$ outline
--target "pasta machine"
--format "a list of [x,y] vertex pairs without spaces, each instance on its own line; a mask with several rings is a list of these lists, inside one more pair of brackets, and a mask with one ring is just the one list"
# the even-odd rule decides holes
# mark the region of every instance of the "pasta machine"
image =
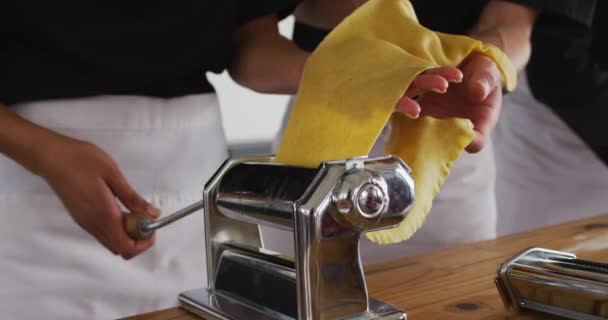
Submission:
[[537,247],[527,249],[505,262],[498,270],[495,280],[499,292],[503,300],[505,307],[519,311],[524,310],[532,310],[571,319],[593,320],[608,319],[608,264],[578,259],[574,254]]
[[[359,254],[359,240],[363,233],[397,226],[406,216],[414,201],[414,187],[409,168],[398,157],[389,156],[377,158],[356,158],[345,160],[324,162],[317,168],[308,168],[278,164],[271,158],[245,158],[229,159],[206,185],[201,203],[190,207],[190,211],[203,207],[205,211],[205,246],[209,287],[182,292],[178,297],[182,307],[207,319],[230,320],[292,319],[307,320],[350,319],[405,320],[406,315],[404,311],[394,306],[369,297]],[[294,231],[295,254],[291,257],[265,250],[259,227],[261,225]],[[134,227],[143,232],[153,230],[149,222]]]

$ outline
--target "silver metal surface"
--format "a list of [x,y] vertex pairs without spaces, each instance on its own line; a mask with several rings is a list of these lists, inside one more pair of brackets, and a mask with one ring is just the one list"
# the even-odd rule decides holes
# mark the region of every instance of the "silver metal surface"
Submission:
[[[266,157],[228,160],[206,186],[204,190],[206,242],[209,288],[202,291],[191,291],[180,295],[180,302],[189,310],[219,319],[289,319],[312,320],[347,319],[377,319],[388,320],[405,319],[405,312],[369,298],[359,255],[359,240],[364,232],[395,227],[405,218],[414,201],[414,187],[409,168],[399,158],[390,156],[370,159],[364,158],[325,162],[313,169],[281,165]],[[264,251],[258,228],[259,224],[294,231],[295,245],[295,256],[290,258]]]
[[149,237],[154,233],[157,228],[149,227],[156,221],[149,217],[144,217],[137,223],[136,228],[140,238],[145,239]]
[[[298,318],[293,318],[262,306],[246,303],[239,299],[226,294],[216,292],[206,289],[193,289],[180,294],[178,298],[183,308],[205,319],[212,320],[295,320]],[[394,306],[372,298],[369,298],[369,309],[366,313],[340,319],[343,320],[407,320],[407,315],[403,310]]]
[[575,255],[569,253],[534,247],[525,250],[507,261],[499,268],[495,281],[506,308],[512,308],[516,310],[529,309],[573,319],[594,320],[608,318],[608,264],[605,264],[577,259]]
[[[340,213],[351,223],[355,226],[367,224],[380,218],[388,209],[389,200],[387,183],[384,177],[377,172],[362,169],[361,159],[354,159],[346,162],[347,172],[349,174],[344,174],[338,179],[332,195],[332,200]],[[354,164],[349,163],[354,161]]]
[[384,192],[380,187],[373,184],[367,184],[361,187],[357,197],[357,202],[359,210],[368,218],[374,218],[383,211],[387,204],[385,200],[387,198]]
[[156,230],[165,226],[182,218],[203,208],[204,206],[204,201],[202,200],[191,205],[173,213],[160,219],[156,220],[144,220],[139,224],[138,228],[142,234],[151,234]]

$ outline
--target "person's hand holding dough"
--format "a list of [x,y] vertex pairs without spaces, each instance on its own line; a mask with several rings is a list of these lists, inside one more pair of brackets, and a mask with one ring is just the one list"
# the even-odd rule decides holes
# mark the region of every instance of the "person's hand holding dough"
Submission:
[[[434,96],[433,92],[452,94],[450,82],[457,82],[473,72],[462,73],[454,67],[460,66],[465,71],[473,61],[469,58],[482,53],[497,66],[508,91],[516,86],[516,71],[508,57],[496,47],[464,36],[439,33],[425,28],[419,24],[411,3],[403,0],[374,0],[366,3],[336,27],[315,50],[306,64],[293,111],[275,159],[279,163],[316,168],[322,161],[344,159],[368,154],[382,130],[390,118],[392,129],[391,135],[386,145],[385,154],[396,155],[410,166],[415,184],[416,202],[400,226],[392,229],[370,232],[365,235],[376,243],[386,244],[407,240],[422,224],[453,163],[463,149],[472,142],[476,135],[472,117],[466,116],[468,104],[458,102],[456,108],[442,108],[438,102],[435,108],[417,104],[412,98],[419,96],[423,103],[426,95]],[[501,87],[488,88],[485,83],[474,94],[482,101]],[[440,117],[445,110],[454,110],[455,115]],[[458,85],[453,85],[456,89],[453,94],[463,94]],[[478,118],[485,121],[483,113]]]
[[475,136],[473,140],[465,149],[469,152],[478,152],[484,147],[496,125],[499,117],[502,99],[502,76],[497,66],[488,56],[478,53],[472,53],[459,66],[463,74],[462,83],[452,85],[446,92],[441,94],[429,93],[421,96],[418,102],[422,108],[421,115],[439,118],[465,118],[471,120],[474,126]]
[[458,68],[452,67],[438,67],[429,69],[416,77],[409,86],[405,93],[398,102],[396,106],[396,110],[413,119],[417,118],[421,115],[428,115],[414,99],[414,98],[430,94],[442,96],[441,95],[449,91],[450,83],[460,83],[463,78],[463,74]]

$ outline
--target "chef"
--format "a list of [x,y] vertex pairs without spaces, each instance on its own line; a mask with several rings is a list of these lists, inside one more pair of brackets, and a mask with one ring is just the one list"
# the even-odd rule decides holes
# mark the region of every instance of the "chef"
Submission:
[[[291,43],[284,38],[272,37],[267,42],[254,40],[255,33],[268,27],[276,29],[276,17],[293,5],[283,0],[180,1],[176,2],[152,1],[101,2],[24,0],[3,2],[0,6],[0,71],[0,211],[3,221],[0,232],[0,313],[4,319],[110,319],[174,305],[179,291],[205,285],[201,213],[158,233],[156,240],[132,241],[123,230],[121,212],[143,212],[154,218],[200,200],[202,185],[228,156],[216,94],[205,76],[205,71],[218,72],[233,64],[232,75],[246,85],[287,90],[272,80],[257,76],[253,82],[247,72],[233,62],[264,61],[265,52]],[[289,80],[282,72],[297,74],[298,64],[289,62],[273,71],[283,87]],[[283,59],[301,51],[294,47],[292,51],[279,51],[273,58]],[[297,87],[296,77],[290,85]]]
[[[107,319],[173,306],[180,291],[206,285],[204,265],[202,213],[195,214],[144,241],[132,241],[123,230],[122,219],[123,212],[140,212],[155,218],[200,200],[202,185],[228,156],[216,95],[204,72],[220,72],[227,68],[237,82],[259,92],[295,93],[308,53],[278,34],[276,19],[293,7],[288,0],[179,1],[170,3],[158,1],[96,2],[23,0],[3,3],[0,7],[0,71],[0,212],[3,221],[0,228],[0,314],[7,319]],[[415,81],[398,105],[398,109],[413,117],[421,113],[418,104],[410,98],[428,91],[445,91],[450,83],[459,81],[462,75],[457,69],[449,67],[431,70]]]
[[[608,117],[608,58],[605,38],[608,28],[605,17],[608,12],[608,2],[598,0],[592,19],[566,20],[551,16],[541,16],[537,22],[532,36],[533,50],[526,72],[521,74],[519,90],[505,98],[500,123],[494,136],[498,166],[497,185],[497,202],[499,206],[498,233],[505,234],[522,231],[584,218],[608,212],[608,131],[604,120]],[[557,77],[555,70],[560,70]]]
[[[494,238],[497,234],[496,169],[493,144],[490,138],[498,120],[502,103],[502,80],[496,65],[487,57],[472,53],[459,67],[464,75],[462,83],[451,86],[445,95],[432,93],[421,96],[418,102],[422,108],[422,115],[455,116],[461,112],[473,122],[477,135],[467,148],[468,154],[464,154],[456,161],[423,226],[410,240],[400,244],[379,247],[368,242],[361,242],[361,252],[365,263],[377,262],[395,257],[420,253],[450,245]],[[518,71],[523,70],[528,62],[531,51],[530,36],[538,14],[578,21],[588,19],[594,7],[594,1],[565,0],[561,1],[516,0],[512,1],[480,0],[462,1],[440,0],[411,0],[421,25],[436,31],[466,35],[495,45],[503,50],[509,57]],[[304,0],[295,11],[294,41],[303,49],[312,51],[335,26],[366,0]],[[287,236],[282,231],[264,230],[268,242],[278,244],[274,249],[280,251],[292,251],[286,241],[279,241]],[[385,142],[389,135],[390,128],[386,128],[371,153],[383,154]]]

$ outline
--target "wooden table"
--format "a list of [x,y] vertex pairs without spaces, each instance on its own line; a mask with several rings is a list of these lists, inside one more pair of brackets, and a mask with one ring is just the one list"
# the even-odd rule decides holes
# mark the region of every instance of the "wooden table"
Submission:
[[[422,255],[399,259],[366,268],[366,276],[370,295],[405,309],[409,320],[452,319],[550,319],[555,318],[532,312],[517,314],[506,312],[493,281],[498,266],[507,259],[527,247],[537,246],[575,253],[580,258],[608,262],[608,215],[596,217],[504,237],[497,239],[443,249]],[[193,320],[199,319],[180,308],[174,308],[127,318],[131,320]]]

